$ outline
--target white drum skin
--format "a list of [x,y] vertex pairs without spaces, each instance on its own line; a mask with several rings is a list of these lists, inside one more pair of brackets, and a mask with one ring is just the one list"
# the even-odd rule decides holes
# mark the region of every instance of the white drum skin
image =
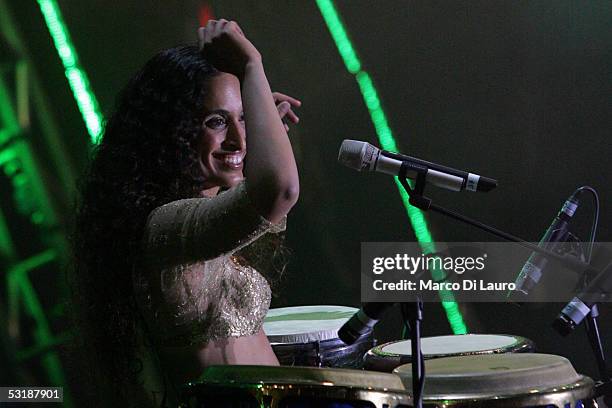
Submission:
[[[464,335],[456,335],[425,337],[421,338],[421,347],[425,359],[431,359],[458,356],[529,352],[536,350],[531,340],[518,336],[498,334],[494,335],[488,334],[466,334]],[[385,372],[390,372],[398,366],[411,362],[411,340],[402,340],[382,344],[373,348],[367,352],[364,358],[364,369]]]
[[348,346],[338,338],[338,330],[359,310],[351,307],[332,305],[310,305],[270,309],[264,321],[264,330],[281,365],[290,366],[302,366],[358,368],[362,367],[364,354],[374,345],[372,336],[366,336],[354,344]]
[[337,333],[341,326],[353,316],[358,310],[357,308],[344,306],[330,305],[311,305],[307,306],[298,306],[279,308],[274,308],[269,310],[264,321],[263,328],[271,344],[278,343],[288,344],[289,343],[305,343],[313,341],[320,341],[338,338]]

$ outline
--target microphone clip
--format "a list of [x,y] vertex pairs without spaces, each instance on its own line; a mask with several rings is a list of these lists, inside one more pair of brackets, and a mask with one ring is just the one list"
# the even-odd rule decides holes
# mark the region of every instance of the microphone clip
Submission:
[[[432,200],[424,196],[423,195],[426,184],[426,176],[428,169],[427,167],[419,164],[403,160],[400,169],[398,177],[401,185],[405,189],[409,196],[409,203],[414,206],[424,211],[429,210]],[[407,174],[408,170],[413,170],[417,174],[414,188],[411,188],[407,180]]]

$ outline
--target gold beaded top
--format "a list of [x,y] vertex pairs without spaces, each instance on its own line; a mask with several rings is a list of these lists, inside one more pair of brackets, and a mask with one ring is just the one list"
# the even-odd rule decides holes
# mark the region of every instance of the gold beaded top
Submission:
[[271,298],[270,288],[265,278],[250,266],[240,262],[233,254],[261,237],[268,232],[278,232],[285,229],[285,220],[275,226],[258,214],[249,201],[244,182],[237,186],[213,198],[195,198],[175,201],[157,208],[149,215],[143,240],[143,256],[142,269],[135,270],[133,276],[138,302],[149,330],[160,344],[168,346],[182,346],[205,343],[217,339],[253,335],[259,331],[269,307]]

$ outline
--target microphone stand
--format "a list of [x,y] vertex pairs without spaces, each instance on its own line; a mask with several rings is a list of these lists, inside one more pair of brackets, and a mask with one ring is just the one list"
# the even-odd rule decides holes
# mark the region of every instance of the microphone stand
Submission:
[[599,330],[598,321],[599,312],[597,303],[591,307],[591,310],[585,319],[585,327],[592,351],[595,356],[601,381],[595,384],[595,394],[598,396],[603,396],[606,406],[612,406],[612,383],[605,359],[605,354],[602,343]]
[[423,408],[423,392],[425,380],[425,371],[424,358],[421,349],[421,329],[420,325],[423,319],[423,301],[418,297],[415,302],[405,302],[400,304],[403,319],[410,329],[411,346],[412,362],[411,360],[412,376],[413,404],[414,408]]
[[592,350],[596,358],[601,380],[605,382],[611,379],[607,366],[599,329],[598,320],[599,314],[598,305],[594,304],[591,308],[591,310],[585,320],[585,326]]
[[[585,319],[585,327],[591,348],[596,360],[601,381],[598,381],[595,385],[595,395],[604,397],[604,402],[606,406],[612,406],[612,383],[609,370],[606,361],[598,324],[599,311],[597,302],[591,306],[591,310]],[[584,288],[587,288],[588,284],[588,279],[584,279]]]
[[[424,211],[431,210],[485,231],[510,242],[515,242],[522,246],[540,254],[578,273],[582,273],[587,276],[601,272],[592,267],[589,263],[585,263],[573,257],[563,256],[528,242],[520,238],[453,211],[432,203],[431,199],[423,195],[426,182],[427,166],[403,160],[398,176],[400,183],[408,195],[410,204]],[[606,362],[597,320],[599,313],[596,303],[592,308],[585,323],[592,350],[595,356],[602,382],[595,387],[600,395],[604,395],[608,398],[612,398],[612,384]],[[413,170],[417,174],[414,188],[410,187],[407,181],[407,170]],[[413,360],[413,393],[416,392],[415,383],[415,363]],[[422,383],[424,384],[424,363]],[[415,356],[413,343],[413,356]]]

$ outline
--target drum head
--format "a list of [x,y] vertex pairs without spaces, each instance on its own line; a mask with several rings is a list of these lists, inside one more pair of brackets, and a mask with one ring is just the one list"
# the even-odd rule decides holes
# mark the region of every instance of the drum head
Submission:
[[[502,353],[526,343],[527,339],[521,337],[506,335],[470,334],[466,335],[454,335],[431,337],[424,337],[421,341],[422,352],[425,358],[433,358],[439,356]],[[411,356],[411,340],[406,340],[383,344],[379,348],[381,355],[390,354]]]
[[312,306],[301,306],[270,309],[264,321],[263,327],[270,343],[304,343],[334,339],[338,338],[338,329],[356,313],[359,309],[343,306],[314,305]]
[[[531,353],[509,354],[467,356],[444,358],[429,360],[425,362],[426,379],[424,393],[427,399],[487,398],[516,395],[526,395],[552,389],[556,390],[568,386],[572,386],[584,380],[583,376],[577,374],[570,362],[563,357],[554,355]],[[412,364],[406,364],[396,368],[393,373],[398,374],[408,389],[412,388]]]
[[[471,334],[464,335],[453,335],[421,338],[422,351],[425,359],[430,359],[456,356],[490,354],[525,352],[534,351],[533,342],[523,337],[507,335]],[[389,372],[400,365],[411,362],[411,340],[403,340],[383,344],[373,348],[366,355],[364,359],[364,365],[366,369]]]

